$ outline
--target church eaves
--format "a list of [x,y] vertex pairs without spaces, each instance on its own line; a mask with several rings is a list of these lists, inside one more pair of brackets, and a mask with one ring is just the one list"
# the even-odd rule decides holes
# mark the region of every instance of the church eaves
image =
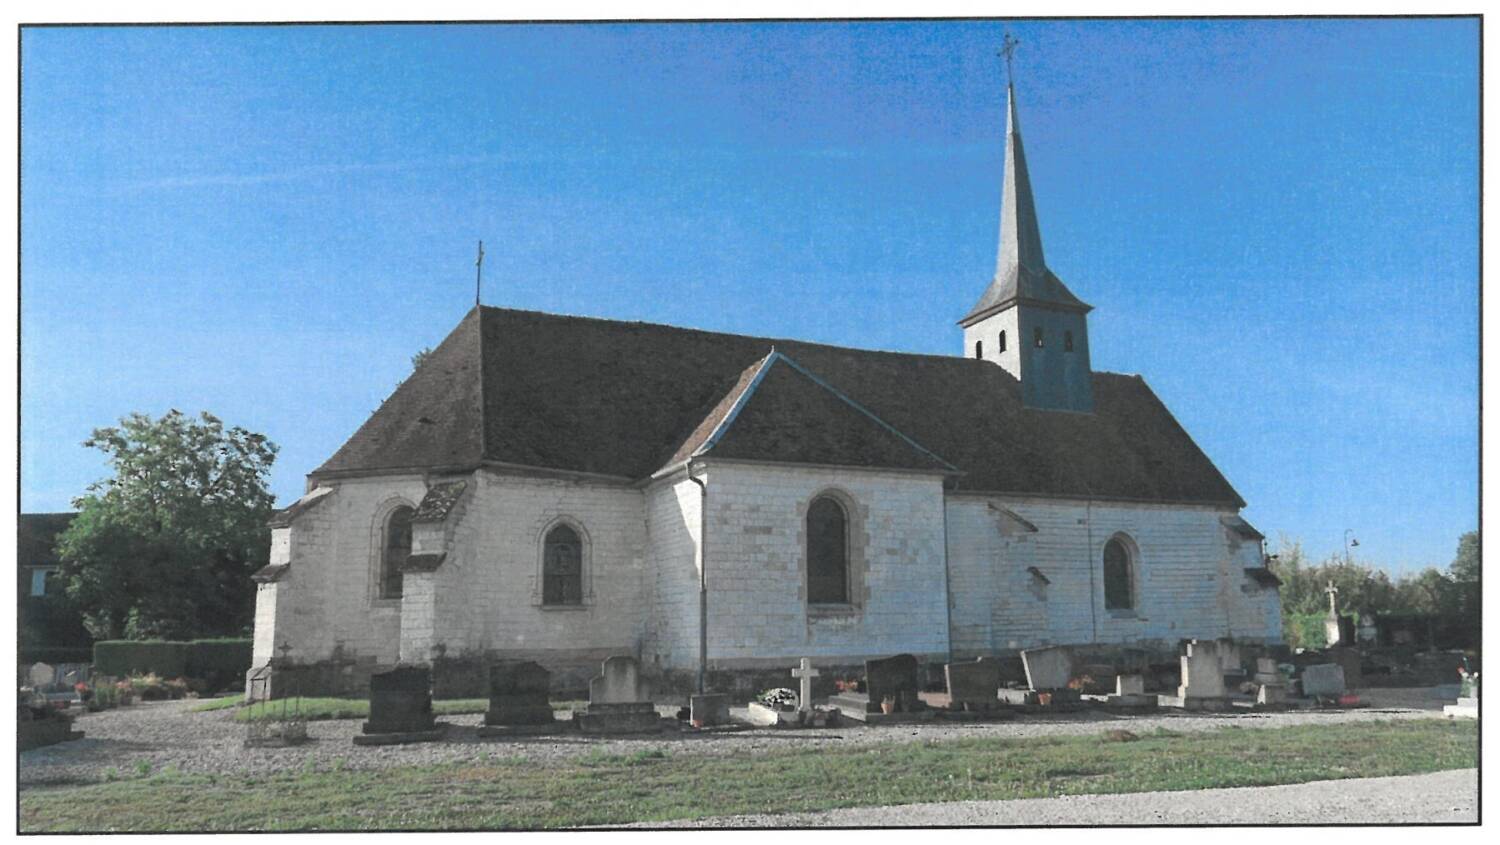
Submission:
[[1014,303],[1025,302],[1087,313],[1092,307],[1078,299],[1045,264],[1038,220],[1017,115],[1013,85],[1007,85],[1007,120],[1002,201],[996,273],[982,297],[960,324],[967,326]]

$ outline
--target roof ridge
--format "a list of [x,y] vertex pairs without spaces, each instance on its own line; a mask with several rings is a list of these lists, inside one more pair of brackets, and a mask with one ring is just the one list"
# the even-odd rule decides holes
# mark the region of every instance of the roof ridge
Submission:
[[789,338],[776,338],[764,336],[712,330],[641,320],[631,320],[525,309],[505,308],[494,306],[479,306],[488,311],[530,316],[538,316],[562,320],[576,320],[620,326],[637,326],[656,329],[665,329],[690,334],[732,338],[764,342],[774,346],[780,344],[876,355],[886,355],[949,362],[970,360],[963,357],[949,354],[914,352],[848,346]]

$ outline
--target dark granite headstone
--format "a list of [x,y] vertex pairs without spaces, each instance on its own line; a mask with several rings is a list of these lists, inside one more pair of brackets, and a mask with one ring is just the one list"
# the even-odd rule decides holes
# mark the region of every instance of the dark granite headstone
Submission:
[[1337,646],[1328,650],[1328,657],[1342,668],[1344,676],[1345,689],[1356,689],[1364,686],[1362,675],[1360,650],[1351,647]]
[[484,721],[486,725],[498,726],[509,725],[551,725],[555,720],[549,699],[551,673],[539,664],[531,661],[502,661],[491,666],[489,670],[489,706]]
[[945,664],[945,674],[951,709],[986,710],[995,708],[998,704],[998,691],[1000,684],[1000,667],[997,661],[982,658],[972,661]]
[[926,705],[920,699],[919,663],[913,655],[903,654],[889,658],[866,661],[865,692],[845,692],[829,698],[829,704],[847,713],[882,714],[882,702],[889,698],[894,702],[894,713],[910,713],[927,710]]
[[428,667],[400,667],[390,671],[372,675],[370,682],[370,718],[363,726],[363,734],[419,733],[437,729],[431,705],[431,676]]

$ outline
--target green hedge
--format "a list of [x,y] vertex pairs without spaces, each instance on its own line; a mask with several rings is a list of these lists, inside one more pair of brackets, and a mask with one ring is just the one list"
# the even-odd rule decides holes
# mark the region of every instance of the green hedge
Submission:
[[39,662],[55,665],[65,663],[92,663],[92,653],[89,646],[23,646],[20,651],[20,665],[27,666]]
[[155,674],[165,679],[182,677],[202,680],[215,689],[231,685],[242,678],[251,665],[252,641],[248,639],[206,639],[187,642],[110,640],[95,643],[93,655],[94,671],[98,674],[124,677],[135,674]]

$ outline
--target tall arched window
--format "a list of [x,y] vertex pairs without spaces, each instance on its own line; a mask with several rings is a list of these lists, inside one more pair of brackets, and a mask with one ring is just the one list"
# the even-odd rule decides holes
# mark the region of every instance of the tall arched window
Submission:
[[412,526],[413,508],[405,506],[395,508],[388,517],[385,525],[379,596],[383,599],[398,599],[402,597],[402,571],[412,551]]
[[807,554],[807,595],[809,604],[847,604],[849,600],[848,578],[849,566],[848,518],[843,506],[832,497],[823,496],[814,500],[809,507],[806,520]]
[[582,546],[579,534],[570,526],[563,524],[555,527],[546,535],[544,546],[543,573],[543,605],[582,605],[583,587]]
[[1130,550],[1121,538],[1112,538],[1105,545],[1103,559],[1105,608],[1111,610],[1131,610],[1134,605],[1132,564]]
[[983,353],[982,341],[975,341],[974,356],[977,359],[982,359]]
[[998,338],[998,351],[1002,353],[1006,351],[1007,345],[1006,330],[1000,330]]

